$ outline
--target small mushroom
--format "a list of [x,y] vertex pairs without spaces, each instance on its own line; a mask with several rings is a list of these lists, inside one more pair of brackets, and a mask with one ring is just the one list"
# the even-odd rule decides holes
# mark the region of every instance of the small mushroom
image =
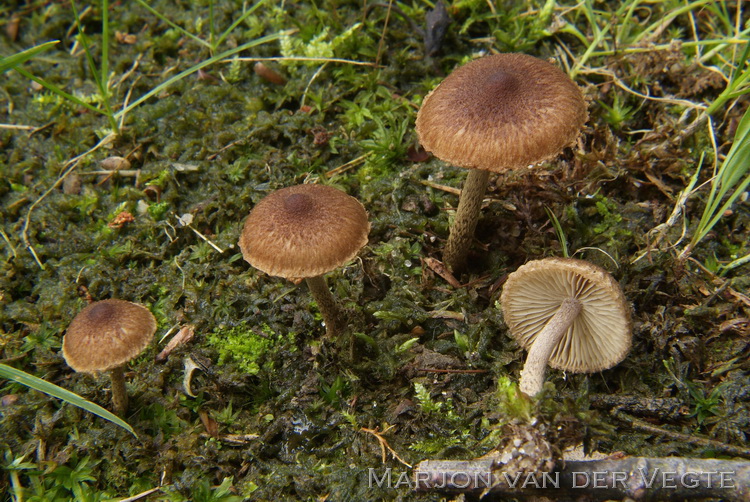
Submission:
[[68,327],[62,343],[62,352],[67,364],[77,372],[92,373],[108,371],[111,376],[113,409],[117,414],[122,415],[127,411],[128,399],[125,386],[124,371],[125,364],[141,353],[149,344],[156,330],[157,324],[155,318],[147,308],[141,305],[119,299],[109,299],[92,303],[79,312]]
[[239,244],[244,259],[252,266],[270,275],[289,279],[296,283],[305,280],[320,310],[326,325],[327,336],[334,337],[344,329],[345,319],[341,309],[328,288],[323,275],[351,261],[367,242],[370,226],[365,209],[356,199],[335,188],[321,185],[305,184],[280,189],[263,198],[253,209],[245,221]]
[[508,276],[500,298],[504,318],[512,336],[529,352],[520,379],[519,389],[531,397],[542,390],[547,363],[554,368],[575,373],[592,373],[613,367],[625,357],[631,347],[632,327],[629,307],[618,284],[611,275],[602,268],[582,260],[566,258],[549,258],[529,262]]
[[558,155],[567,146],[573,144],[588,116],[585,102],[581,90],[564,72],[546,61],[524,54],[509,53],[487,56],[473,61],[455,70],[425,97],[416,119],[416,129],[419,140],[426,150],[442,160],[470,170],[464,185],[442,260],[455,272],[464,266],[477,223],[490,172],[497,173],[538,163]]

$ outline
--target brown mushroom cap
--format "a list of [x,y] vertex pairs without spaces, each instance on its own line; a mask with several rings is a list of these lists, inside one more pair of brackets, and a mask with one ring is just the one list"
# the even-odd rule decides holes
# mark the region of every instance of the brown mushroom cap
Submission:
[[587,108],[581,90],[564,72],[546,61],[524,54],[506,53],[482,57],[456,69],[425,97],[416,119],[416,128],[420,143],[437,157],[458,166],[499,172],[509,169],[523,167],[543,161],[556,155],[567,146],[573,144],[587,118]]
[[307,184],[289,187],[275,191],[264,198],[254,207],[245,222],[239,243],[244,259],[254,267],[270,275],[293,279],[307,278],[324,274],[344,264],[354,258],[362,247],[367,243],[370,226],[365,209],[356,199],[335,188],[322,185]]
[[76,371],[89,373],[110,370],[126,363],[142,352],[149,344],[156,330],[157,325],[154,317],[148,309],[141,305],[122,300],[109,299],[92,303],[79,312],[69,326],[63,339],[62,347],[63,355],[68,365]]
[[567,371],[588,373],[604,370],[617,364],[625,357],[631,347],[632,327],[629,307],[619,285],[610,274],[603,269],[586,261],[567,258],[549,258],[529,262],[510,274],[503,288],[501,302],[504,318],[513,337],[525,348],[531,347],[537,335],[557,311],[564,300],[573,297],[582,303],[581,311],[553,351],[549,361],[551,367]]

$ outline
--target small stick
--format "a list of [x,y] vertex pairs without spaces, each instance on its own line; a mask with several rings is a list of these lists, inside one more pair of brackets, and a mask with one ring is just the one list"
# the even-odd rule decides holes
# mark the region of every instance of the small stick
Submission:
[[192,231],[200,238],[208,244],[215,250],[221,254],[225,251],[217,245],[211,240],[191,225],[193,218],[189,212],[181,216],[175,216],[178,221],[179,225],[189,228]]
[[245,142],[248,138],[243,137],[233,141],[226,145],[221,148],[216,152],[207,157],[207,160],[211,161],[217,158],[220,154],[238,144]]
[[131,497],[126,498],[117,500],[116,502],[134,502],[150,495],[158,491],[161,491],[162,487],[156,487],[151,489],[144,491]]
[[677,441],[694,445],[714,450],[721,453],[740,457],[750,458],[750,449],[734,446],[717,441],[692,435],[666,430],[629,415],[615,408],[612,412],[613,416],[628,423],[634,428],[642,431],[667,437]]
[[[591,407],[595,409],[601,409],[610,411],[616,409],[620,412],[626,412],[632,415],[656,417],[665,420],[678,420],[686,417],[689,412],[688,408],[683,401],[677,398],[658,398],[651,396],[625,395],[601,394],[591,394],[589,397]],[[571,394],[570,398],[575,398]]]
[[483,501],[504,500],[509,497],[517,498],[548,497],[554,500],[631,500],[635,501],[716,498],[731,501],[747,501],[750,496],[750,462],[712,459],[626,457],[622,459],[612,459],[585,461],[567,461],[562,469],[546,473],[528,472],[506,472],[495,459],[485,458],[466,461],[428,460],[421,462],[415,467],[413,486],[417,491],[438,490],[480,495]]
[[451,319],[463,322],[465,321],[465,317],[464,313],[445,310],[436,310],[434,311],[430,311],[426,313],[430,318],[434,318]]
[[104,175],[111,176],[116,174],[122,177],[136,177],[140,174],[141,170],[139,169],[124,169],[122,170],[100,170],[84,172],[81,172],[80,175]]
[[[460,196],[461,194],[461,190],[450,186],[440,184],[427,180],[418,180],[421,184],[453,195]],[[516,211],[517,207],[513,204],[507,201],[496,198],[488,197],[484,197],[482,204],[484,205],[491,202],[498,203],[506,210],[511,211]]]
[[359,61],[337,58],[313,57],[252,57],[239,57],[237,58],[224,60],[220,62],[229,63],[235,61],[254,62],[263,61],[308,62],[322,62],[327,63],[327,62],[351,64],[357,66],[364,66],[377,67],[376,63]]
[[36,127],[34,126],[27,125],[5,124],[0,124],[0,129],[19,130],[28,130],[32,131],[36,129]]
[[369,152],[355,158],[344,164],[326,172],[325,177],[329,178],[334,175],[343,173],[348,170],[365,161],[368,156],[372,155],[372,152]]

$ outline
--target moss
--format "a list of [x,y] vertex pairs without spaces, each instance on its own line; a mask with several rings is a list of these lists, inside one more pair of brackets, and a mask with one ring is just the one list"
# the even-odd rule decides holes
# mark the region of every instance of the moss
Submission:
[[[149,304],[164,330],[194,324],[196,336],[162,363],[153,363],[156,346],[130,366],[128,379],[136,409],[127,419],[140,433],[137,442],[77,409],[6,383],[3,394],[18,394],[20,404],[2,408],[0,449],[10,449],[17,458],[42,439],[50,459],[74,469],[88,454],[95,464],[91,490],[123,497],[166,482],[172,487],[155,499],[189,500],[193,487],[208,499],[233,474],[233,492],[261,500],[329,496],[333,499],[435,498],[402,490],[367,489],[367,469],[381,463],[378,442],[358,429],[397,425],[386,435],[390,445],[411,462],[442,454],[465,458],[481,454],[499,441],[498,424],[527,414],[522,403],[499,398],[522,369],[523,351],[508,337],[496,301],[506,275],[525,261],[559,253],[559,244],[544,207],[557,214],[572,251],[598,246],[619,261],[617,267],[602,253],[587,251],[584,257],[612,270],[634,307],[634,350],[617,368],[589,377],[550,370],[551,395],[598,393],[679,396],[695,414],[661,425],[690,433],[698,426],[709,437],[742,445],[747,424],[745,295],[749,286],[742,267],[726,271],[721,265],[747,254],[748,210],[738,203],[692,255],[705,267],[731,280],[726,286],[691,261],[678,262],[666,242],[678,242],[684,229],[676,224],[658,245],[648,231],[667,219],[701,152],[712,147],[707,133],[679,145],[661,143],[673,135],[683,108],[657,101],[619,100],[633,110],[614,131],[595,107],[579,145],[541,167],[499,175],[489,189],[468,271],[455,289],[426,265],[424,258],[439,259],[457,196],[442,187],[459,188],[466,172],[435,159],[415,162],[413,121],[419,101],[455,66],[486,50],[523,50],[547,58],[557,37],[565,37],[573,55],[581,56],[586,48],[549,17],[520,15],[517,8],[491,10],[485,0],[454,1],[446,40],[437,56],[424,57],[421,38],[407,18],[378,4],[347,0],[264,4],[223,39],[218,51],[282,29],[297,28],[284,43],[286,53],[324,55],[380,64],[376,67],[337,63],[269,63],[288,79],[281,87],[261,80],[246,60],[213,65],[172,85],[126,114],[122,137],[83,158],[74,173],[80,176],[80,193],[51,189],[67,162],[96,145],[108,120],[45,91],[31,92],[29,82],[12,71],[2,75],[2,123],[36,126],[39,130],[0,129],[0,342],[1,358],[100,403],[108,402],[106,382],[70,373],[58,351],[65,325],[84,304],[78,289],[85,286],[95,299],[118,297]],[[239,230],[251,207],[271,190],[302,182],[330,183],[361,199],[373,222],[369,245],[357,260],[327,277],[329,285],[352,312],[353,338],[321,342],[322,329],[306,289],[250,269],[237,249]],[[111,3],[112,30],[135,35],[135,44],[110,43],[111,90],[116,106],[134,99],[211,54],[211,50],[132,3]],[[82,54],[68,52],[75,44],[72,12],[54,3],[24,10],[17,41],[0,36],[0,52],[8,55],[46,39],[61,39],[60,46],[23,66],[96,103],[96,86]],[[700,448],[667,440],[658,444],[610,416],[591,413],[584,399],[569,399],[557,406],[544,405],[551,424],[570,415],[605,447],[634,454],[697,453]],[[708,103],[719,91],[709,84],[693,95],[681,84],[696,76],[672,73],[690,57],[689,51],[657,49],[671,40],[654,39],[655,49],[639,56],[625,51],[609,71],[636,77],[628,85],[658,87],[665,94]],[[205,3],[150,2],[173,22],[207,41],[209,17]],[[614,91],[594,72],[610,59],[594,56],[586,62],[594,71],[577,78],[593,102],[614,103]],[[141,177],[115,177],[103,183],[91,172],[110,155],[127,156]],[[206,362],[195,378],[199,399],[182,394],[183,357]],[[213,1],[215,28],[219,33],[238,19],[237,3]],[[84,23],[96,51],[101,41],[101,11],[93,4]],[[420,26],[429,5],[401,1],[399,9]],[[229,408],[240,414],[220,424],[217,438],[207,438],[206,424]],[[271,42],[241,53],[249,57],[278,56],[283,45]],[[134,213],[135,221],[116,229],[107,225],[121,209]],[[238,445],[226,442],[227,433],[259,434],[262,438]],[[49,467],[35,462],[36,470],[20,473],[27,488]],[[414,384],[421,384],[438,411],[424,411]],[[684,209],[690,221],[696,220],[703,203],[694,195]],[[452,370],[479,369],[482,373],[434,373],[433,361],[442,361]],[[579,8],[559,13],[565,23],[588,19]],[[175,217],[187,213],[202,236],[176,224]],[[608,24],[613,18],[607,2],[598,5],[597,20]],[[681,383],[706,385],[705,395],[690,396]],[[26,222],[28,240],[45,268],[41,269],[21,236]],[[686,14],[674,18],[673,27],[692,30]],[[736,106],[723,115],[731,128],[742,109]],[[718,145],[732,140],[721,126],[715,130]],[[575,26],[592,41],[589,22]],[[146,185],[159,186],[160,196],[142,192]],[[654,16],[665,14],[665,4],[653,4]],[[661,362],[673,358],[673,378]],[[715,27],[696,18],[701,31]]]
[[218,327],[206,337],[207,343],[218,351],[218,364],[222,365],[231,361],[242,371],[250,375],[257,375],[263,368],[263,372],[271,372],[274,368],[274,355],[281,350],[288,349],[295,342],[295,336],[292,331],[285,334],[277,334],[264,322],[259,330],[250,328],[247,322],[242,322],[232,327]]

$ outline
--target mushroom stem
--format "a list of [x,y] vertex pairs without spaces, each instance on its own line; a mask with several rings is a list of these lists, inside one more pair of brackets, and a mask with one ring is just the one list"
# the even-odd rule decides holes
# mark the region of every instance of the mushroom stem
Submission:
[[537,335],[530,349],[520,378],[519,389],[529,396],[534,396],[542,390],[546,371],[546,367],[552,352],[565,333],[579,314],[582,308],[582,304],[577,298],[569,297],[564,300],[555,314]]
[[455,217],[443,256],[444,263],[454,272],[460,271],[464,267],[468,253],[479,217],[482,202],[488,183],[490,172],[485,170],[475,169],[470,169],[461,192]]
[[126,413],[128,406],[128,398],[126,390],[124,374],[124,366],[119,366],[110,370],[111,385],[113,408],[115,414],[122,416]]
[[311,293],[319,308],[326,326],[326,337],[336,337],[343,329],[343,314],[341,308],[330,291],[323,276],[317,276],[306,278],[306,282]]

